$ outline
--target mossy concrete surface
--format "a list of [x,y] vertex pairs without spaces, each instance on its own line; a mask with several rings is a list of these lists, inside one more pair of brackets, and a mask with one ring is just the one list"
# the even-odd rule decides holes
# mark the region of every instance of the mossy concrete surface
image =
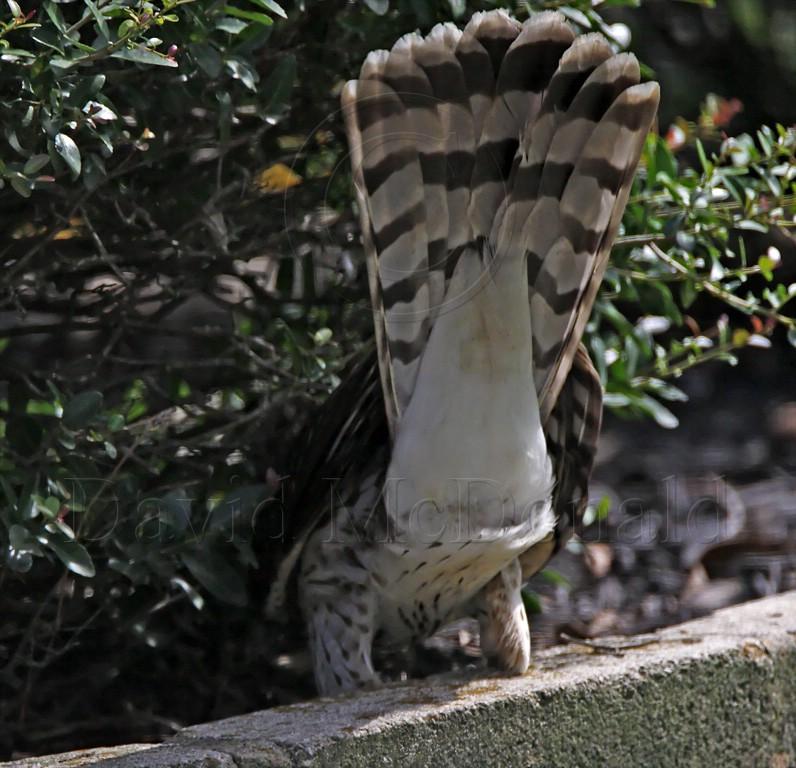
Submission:
[[709,617],[648,635],[559,648],[537,654],[534,667],[525,677],[446,676],[347,697],[282,707],[185,729],[164,745],[148,748],[143,745],[124,747],[121,754],[95,751],[21,761],[4,765],[49,768],[95,765],[110,768],[258,768],[274,766],[433,766],[519,766],[551,768],[692,766],[702,768],[793,768],[796,764],[796,591],[720,611]]

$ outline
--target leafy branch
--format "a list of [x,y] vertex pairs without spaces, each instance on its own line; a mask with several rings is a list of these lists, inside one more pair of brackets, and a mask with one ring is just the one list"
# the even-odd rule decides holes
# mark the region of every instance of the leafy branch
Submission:
[[[677,148],[683,151],[690,146],[698,158],[698,168],[680,167],[675,153],[666,139],[651,135],[644,150],[643,169],[626,212],[623,234],[618,238],[594,316],[588,330],[590,346],[606,387],[608,405],[621,412],[651,415],[664,426],[676,426],[677,420],[660,400],[683,400],[683,392],[663,379],[677,378],[694,365],[719,360],[735,363],[734,352],[746,346],[770,347],[769,337],[781,326],[792,344],[796,345],[796,318],[786,310],[796,293],[796,284],[784,284],[775,280],[782,256],[766,237],[773,228],[788,229],[796,220],[796,129],[761,127],[755,139],[747,135],[723,139],[710,159],[698,135],[683,136]],[[746,325],[736,323],[734,330],[721,309],[713,310],[714,326],[703,331],[693,316],[686,314],[701,294],[749,318]],[[746,242],[761,249],[752,255]]]

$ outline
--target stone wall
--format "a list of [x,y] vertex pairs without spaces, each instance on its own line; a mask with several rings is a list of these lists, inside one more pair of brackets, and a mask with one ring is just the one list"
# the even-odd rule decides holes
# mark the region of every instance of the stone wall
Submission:
[[52,768],[95,765],[110,768],[264,768],[268,766],[434,766],[519,766],[548,768],[697,766],[701,768],[791,768],[796,765],[796,591],[723,610],[709,617],[648,635],[560,647],[537,655],[531,672],[518,679],[493,675],[445,676],[332,700],[321,700],[273,709],[184,729],[165,745],[135,745],[26,760],[1,765]]

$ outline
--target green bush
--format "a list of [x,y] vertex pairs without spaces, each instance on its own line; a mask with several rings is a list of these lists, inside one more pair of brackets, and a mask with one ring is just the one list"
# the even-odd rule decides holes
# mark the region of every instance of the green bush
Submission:
[[[0,292],[0,617],[0,720],[11,725],[0,739],[0,752],[153,737],[175,726],[292,698],[275,659],[282,639],[262,624],[257,585],[269,572],[268,548],[255,540],[256,523],[267,517],[278,536],[285,476],[296,462],[293,447],[313,409],[338,385],[342,371],[369,343],[371,329],[337,95],[369,49],[389,44],[405,30],[468,14],[482,3],[369,0],[282,7],[272,0],[44,2],[29,13],[12,0],[0,26],[0,107],[5,140],[0,161],[4,238]],[[652,135],[586,340],[606,385],[608,407],[622,414],[651,416],[665,428],[677,424],[665,402],[685,397],[671,381],[699,361],[726,359],[743,346],[765,346],[779,327],[796,343],[795,323],[787,310],[796,285],[779,284],[777,252],[766,245],[767,228],[794,226],[795,132],[778,126],[731,139],[720,136],[715,99],[696,124],[681,124],[676,142]],[[617,33],[583,0],[563,9],[575,24]],[[688,307],[705,296],[711,299],[698,326]]]

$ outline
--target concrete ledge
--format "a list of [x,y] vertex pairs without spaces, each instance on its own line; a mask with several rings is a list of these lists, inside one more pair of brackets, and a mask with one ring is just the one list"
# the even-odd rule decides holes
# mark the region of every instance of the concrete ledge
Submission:
[[591,766],[708,766],[762,768],[790,768],[796,764],[796,591],[720,611],[712,616],[649,635],[560,648],[538,654],[533,670],[523,678],[447,676],[343,698],[283,707],[185,729],[163,746],[130,745],[118,756],[96,751],[29,760],[4,765],[49,768],[96,765],[106,768],[256,768],[275,766],[530,766],[563,768]]

